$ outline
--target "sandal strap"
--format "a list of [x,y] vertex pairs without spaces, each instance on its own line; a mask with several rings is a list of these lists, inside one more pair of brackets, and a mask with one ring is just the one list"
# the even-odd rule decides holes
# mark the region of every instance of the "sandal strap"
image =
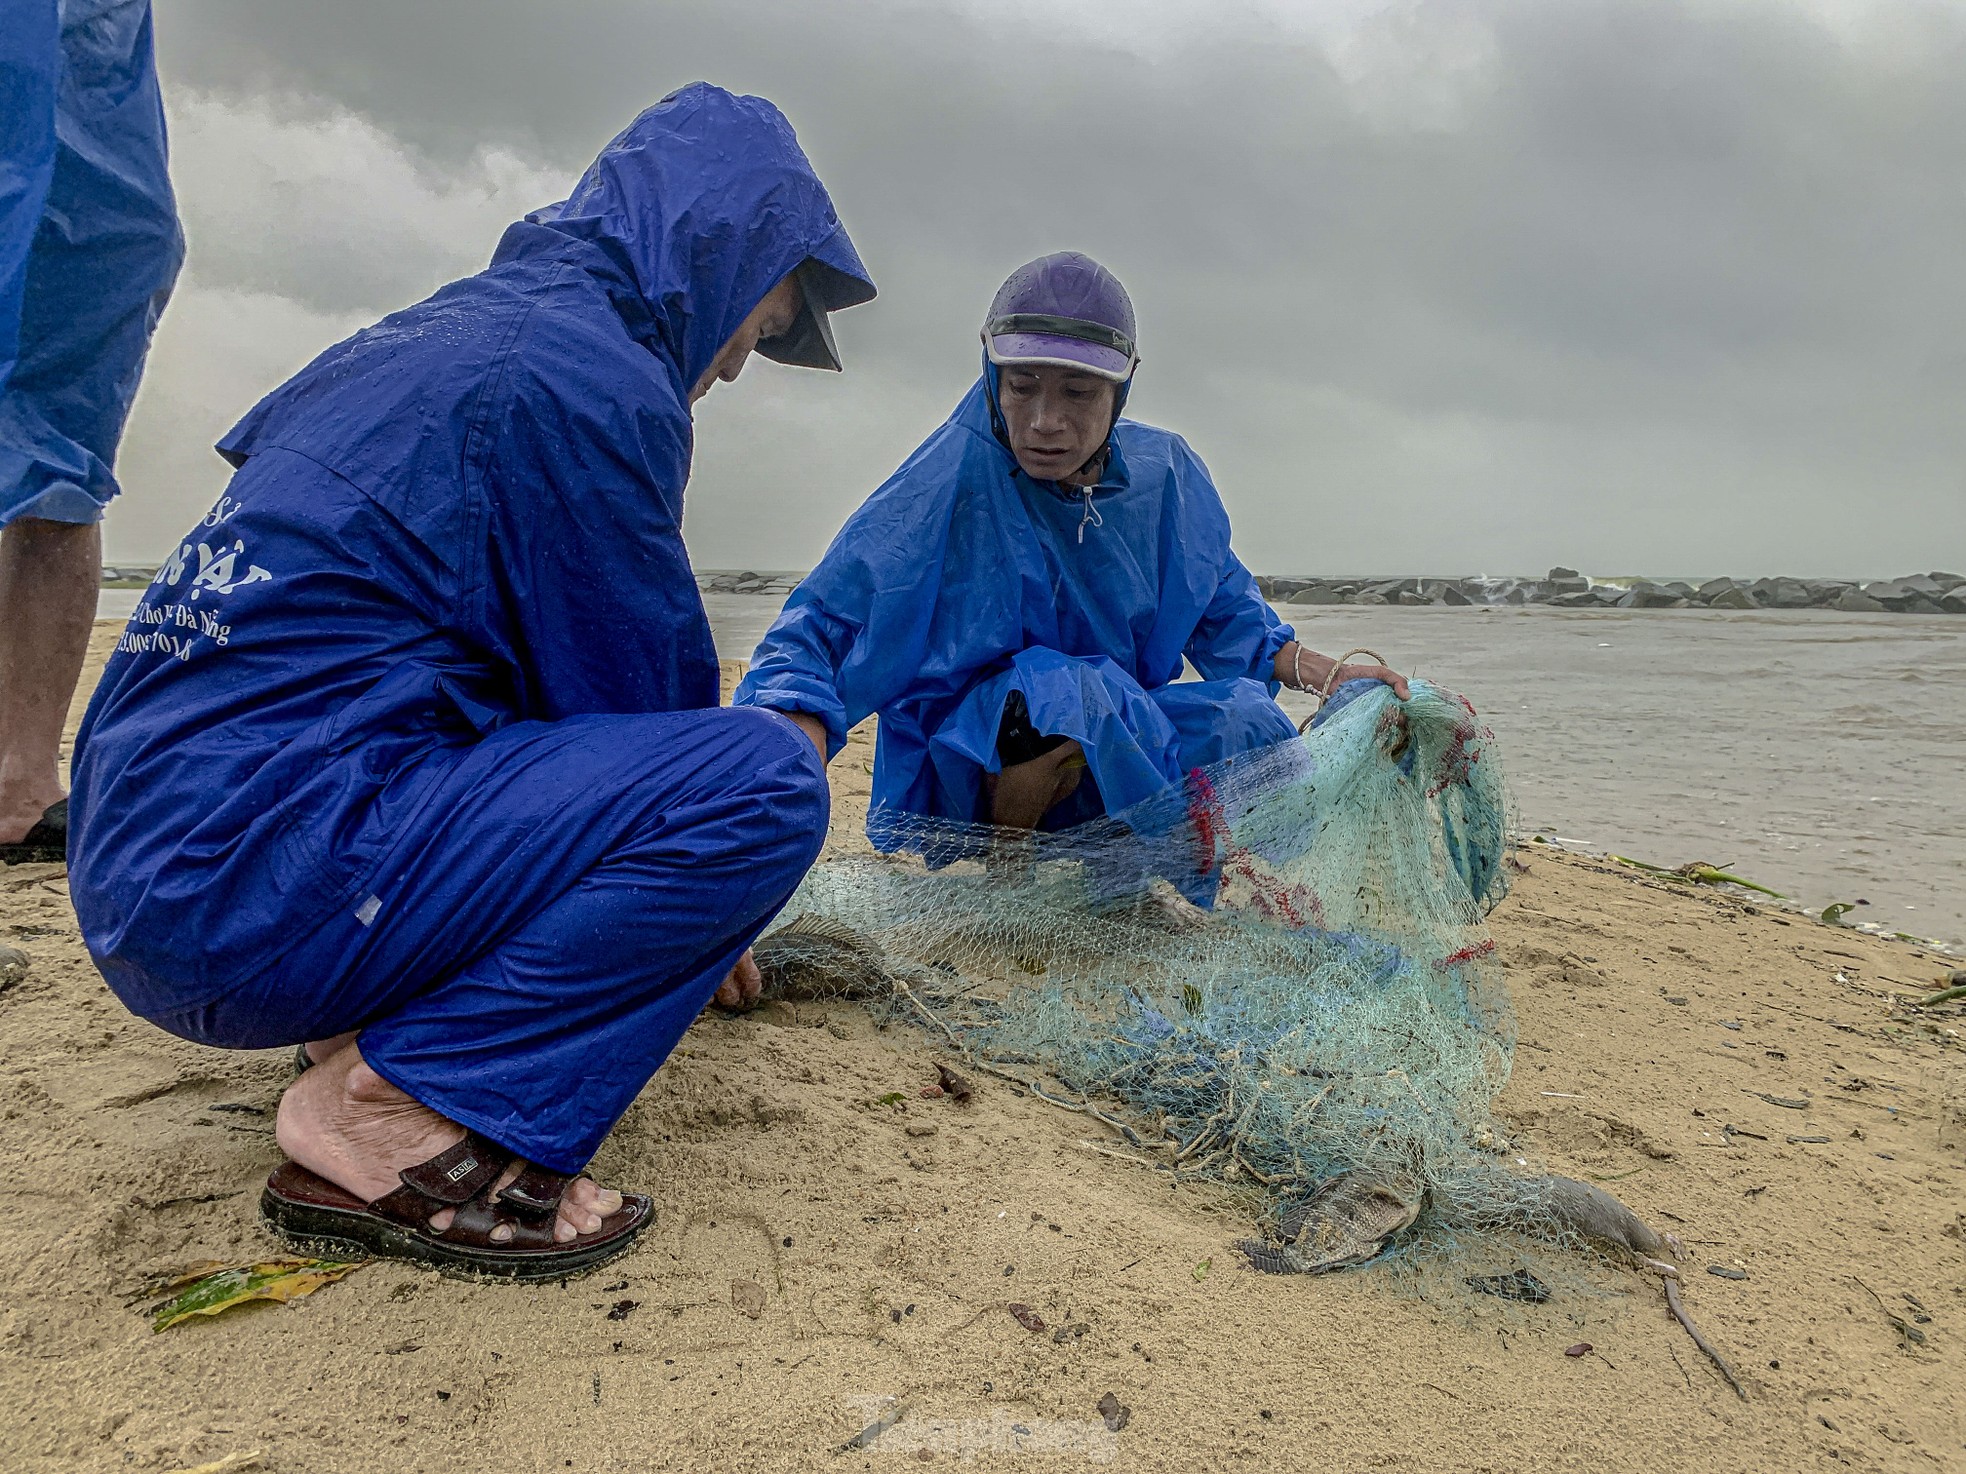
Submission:
[[572,1178],[568,1175],[557,1173],[530,1162],[525,1162],[516,1178],[497,1193],[495,1199],[496,1204],[525,1219],[542,1220],[556,1216],[563,1195]]
[[[459,1207],[453,1221],[437,1238],[446,1242],[477,1248],[510,1249],[539,1249],[555,1247],[556,1242],[553,1221],[501,1211],[496,1198],[478,1197]],[[510,1228],[510,1235],[502,1240],[493,1238],[494,1230]]]
[[467,1203],[492,1185],[511,1159],[511,1154],[494,1142],[474,1131],[469,1131],[457,1144],[427,1161],[402,1170],[398,1175],[403,1185],[371,1203],[372,1210],[408,1225],[422,1227],[435,1212]]

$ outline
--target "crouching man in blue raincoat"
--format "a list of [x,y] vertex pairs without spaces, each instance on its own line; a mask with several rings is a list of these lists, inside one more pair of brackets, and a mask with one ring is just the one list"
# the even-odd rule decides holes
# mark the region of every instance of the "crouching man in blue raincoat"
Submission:
[[821,849],[829,807],[821,762],[794,724],[765,711],[717,709],[719,669],[680,533],[695,401],[758,350],[785,363],[838,368],[826,312],[870,299],[875,290],[784,117],[769,103],[696,84],[644,113],[605,149],[565,201],[509,227],[489,267],[333,347],[259,404],[219,446],[239,470],[213,510],[181,540],[127,628],[88,713],[75,754],[71,888],[90,952],[128,1007],[187,1039],[237,1049],[304,1043],[303,1071],[280,1103],[276,1138],[288,1156],[261,1198],[268,1220],[294,1237],[486,1275],[539,1280],[586,1268],[627,1247],[652,1207],[576,1175],[712,994],[737,1004],[758,991],[747,951]]
[[[735,702],[789,713],[831,757],[856,722],[880,714],[869,834],[882,848],[909,845],[909,817],[1057,830],[1161,796],[1192,770],[1295,735],[1273,697],[1277,683],[1321,689],[1360,677],[1388,682],[1405,698],[1405,681],[1381,666],[1342,666],[1303,647],[1263,600],[1251,575],[1231,550],[1228,517],[1205,467],[1178,435],[1119,417],[1138,361],[1132,304],[1112,273],[1079,253],[1056,253],[1019,268],[997,294],[985,325],[983,375],[950,417],[850,519],[760,644]],[[1178,683],[1185,659],[1205,678]]]

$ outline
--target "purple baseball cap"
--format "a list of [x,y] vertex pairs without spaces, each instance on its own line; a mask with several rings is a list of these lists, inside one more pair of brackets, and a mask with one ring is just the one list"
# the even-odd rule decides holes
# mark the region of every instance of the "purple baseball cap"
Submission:
[[1106,268],[1079,252],[1058,252],[1033,261],[1013,271],[994,298],[982,332],[988,358],[994,365],[1043,364],[1082,370],[1120,383],[1129,380],[1138,364],[1133,307],[1122,285]]

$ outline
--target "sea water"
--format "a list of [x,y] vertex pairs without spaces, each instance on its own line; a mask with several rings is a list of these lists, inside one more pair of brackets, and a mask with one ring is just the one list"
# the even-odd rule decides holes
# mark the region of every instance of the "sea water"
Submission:
[[[1506,755],[1524,837],[1534,834],[1671,867],[1696,860],[1724,867],[1818,909],[1833,902],[1865,902],[1846,919],[1966,945],[1966,617],[1759,611],[1327,606],[1279,608],[1313,648],[1332,655],[1367,646],[1403,673],[1420,674],[1467,695],[1494,729]],[[777,597],[709,594],[704,599],[722,656],[747,658],[783,602]],[[140,592],[107,590],[101,617],[127,617]],[[1282,704],[1294,718],[1309,714],[1313,701],[1286,691]]]

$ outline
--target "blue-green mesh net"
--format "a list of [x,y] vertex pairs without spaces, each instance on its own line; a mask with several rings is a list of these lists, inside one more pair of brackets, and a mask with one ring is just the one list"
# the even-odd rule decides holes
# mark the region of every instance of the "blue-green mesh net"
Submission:
[[804,997],[882,993],[945,1046],[1109,1124],[1119,1147],[1173,1171],[1263,1187],[1281,1212],[1345,1173],[1406,1184],[1425,1198],[1434,1221],[1478,1229],[1497,1216],[1519,1224],[1521,1196],[1495,1162],[1489,1109],[1510,1071],[1513,1025],[1486,916],[1507,889],[1508,809],[1493,736],[1459,695],[1417,680],[1407,702],[1377,683],[1344,687],[1305,736],[1192,774],[1179,794],[1063,833],[1029,835],[886,814],[875,822],[900,852],[830,859],[807,877],[770,946],[774,982]]

